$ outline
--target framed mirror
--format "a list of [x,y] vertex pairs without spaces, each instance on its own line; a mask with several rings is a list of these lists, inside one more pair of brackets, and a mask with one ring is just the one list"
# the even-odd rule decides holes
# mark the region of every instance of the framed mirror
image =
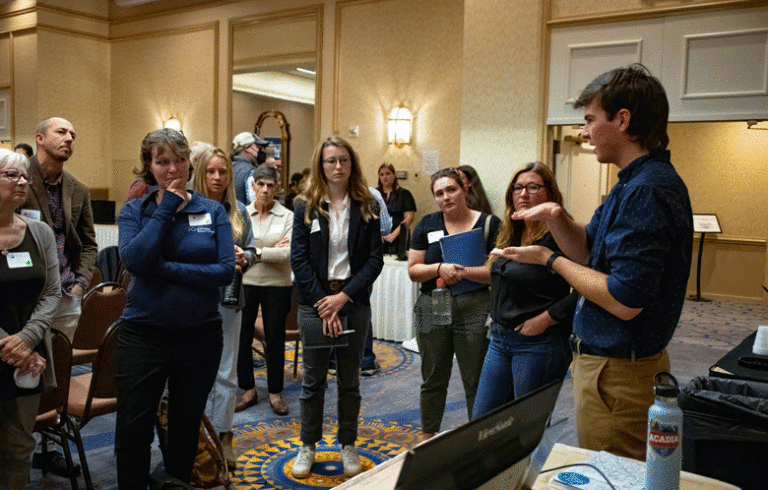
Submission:
[[280,160],[281,188],[286,189],[291,174],[308,167],[316,143],[319,124],[319,108],[317,104],[321,90],[320,70],[322,27],[322,4],[308,7],[233,20],[230,24],[232,84],[230,136],[246,131],[254,131],[262,138],[274,143],[276,153],[275,157]]

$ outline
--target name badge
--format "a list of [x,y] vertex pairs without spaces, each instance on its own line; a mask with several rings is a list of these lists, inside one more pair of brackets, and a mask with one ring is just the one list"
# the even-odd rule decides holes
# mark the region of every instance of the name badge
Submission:
[[21,268],[32,267],[33,265],[30,254],[29,252],[16,252],[12,253],[8,253],[7,257],[7,261],[9,269]]
[[212,219],[210,213],[206,213],[202,214],[189,214],[189,226],[197,226],[212,225]]
[[319,221],[318,219],[314,219],[312,222],[311,229],[310,233],[320,232],[320,228]]
[[[281,223],[275,223],[271,225],[269,229],[268,234],[276,235],[280,235],[283,231],[283,227]],[[318,225],[318,231],[319,229],[319,223]]]
[[23,209],[20,212],[21,216],[38,221],[42,220],[41,219],[41,210]]
[[436,230],[438,231],[433,231],[428,233],[427,237],[428,239],[428,243],[431,244],[437,241],[443,237],[445,236],[445,234],[443,230]]

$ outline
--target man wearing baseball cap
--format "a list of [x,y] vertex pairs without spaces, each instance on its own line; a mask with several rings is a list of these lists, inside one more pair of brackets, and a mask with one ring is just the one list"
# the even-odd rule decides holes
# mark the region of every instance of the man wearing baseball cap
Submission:
[[264,148],[269,145],[268,141],[260,139],[255,133],[249,132],[241,132],[233,139],[231,156],[233,167],[233,178],[237,200],[248,206],[251,200],[248,199],[248,183],[256,166],[262,164],[266,159]]

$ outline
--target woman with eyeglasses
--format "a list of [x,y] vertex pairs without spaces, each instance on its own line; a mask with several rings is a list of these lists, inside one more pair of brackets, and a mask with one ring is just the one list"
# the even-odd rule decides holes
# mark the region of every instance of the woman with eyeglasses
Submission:
[[231,284],[235,269],[235,250],[230,220],[224,205],[186,189],[189,170],[190,147],[183,134],[170,128],[149,132],[141,143],[141,170],[139,175],[148,185],[156,185],[157,189],[141,199],[130,201],[123,206],[118,219],[120,257],[124,266],[132,274],[126,306],[121,316],[116,351],[116,387],[117,409],[115,428],[115,447],[119,490],[147,490],[157,408],[167,383],[168,391],[168,434],[164,459],[165,473],[189,483],[196,455],[200,423],[209,394],[216,378],[222,351],[222,317],[219,311],[221,296],[220,288]]
[[[467,190],[457,169],[442,169],[431,176],[431,189],[439,210],[422,218],[413,233],[408,259],[408,270],[411,280],[421,283],[421,294],[414,307],[417,340],[421,357],[423,382],[421,386],[420,399],[422,430],[427,438],[439,431],[445,407],[454,354],[459,364],[470,420],[483,361],[488,344],[486,322],[489,309],[489,289],[490,275],[487,266],[464,267],[459,264],[444,262],[440,242],[441,237],[469,231],[476,228],[483,229],[484,256],[492,250],[498,233],[500,221],[497,217],[470,209],[467,205]],[[432,292],[439,277],[450,287],[465,278],[479,284],[476,289],[454,296],[452,303],[452,322],[448,325],[436,325],[432,317]]]
[[[291,256],[291,264],[300,294],[298,316],[300,334],[304,340],[307,326],[321,318],[323,333],[332,337],[340,336],[344,329],[350,330],[347,347],[335,347],[338,391],[338,440],[341,445],[341,458],[345,476],[353,476],[363,469],[355,447],[360,406],[359,367],[371,316],[370,297],[373,283],[383,268],[382,245],[377,203],[368,189],[357,154],[346,140],[333,136],[321,142],[314,152],[309,181],[305,190],[295,201]],[[309,476],[315,457],[315,445],[322,437],[324,398],[331,350],[326,348],[308,349],[303,350],[303,376],[301,397],[301,447],[292,468],[292,475],[300,480]]]
[[[0,149],[0,360],[0,475],[3,489],[23,490],[28,483],[31,457],[35,442],[32,432],[38,410],[41,388],[40,375],[45,371],[45,381],[49,386],[53,381],[53,371],[47,359],[45,344],[61,294],[56,244],[52,229],[41,221],[33,220],[17,215],[14,211],[25,202],[29,178],[29,161],[26,156],[7,149]],[[30,385],[23,382],[29,377]]]
[[559,251],[551,234],[543,222],[529,222],[511,219],[512,213],[546,202],[555,202],[562,206],[562,197],[553,174],[549,168],[537,161],[526,165],[515,173],[506,192],[506,207],[498,238],[490,260],[491,282],[490,343],[483,367],[473,412],[473,417],[478,417],[551,381],[565,376],[572,357],[568,342],[577,293],[570,293],[570,287],[566,281],[543,266],[520,263],[502,256],[504,248],[538,244]]

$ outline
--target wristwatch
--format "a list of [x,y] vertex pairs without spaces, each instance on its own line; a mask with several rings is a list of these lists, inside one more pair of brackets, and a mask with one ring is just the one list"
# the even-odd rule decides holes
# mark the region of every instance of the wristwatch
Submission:
[[555,260],[559,257],[563,257],[564,255],[560,252],[554,252],[549,258],[546,263],[545,267],[547,271],[548,271],[552,274],[557,274],[557,272],[551,268]]

